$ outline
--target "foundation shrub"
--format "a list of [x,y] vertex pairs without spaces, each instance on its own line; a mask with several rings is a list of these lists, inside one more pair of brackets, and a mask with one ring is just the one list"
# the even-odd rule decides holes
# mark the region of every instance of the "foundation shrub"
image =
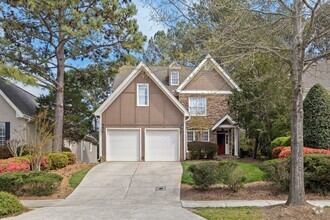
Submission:
[[62,152],[62,154],[66,155],[68,158],[68,165],[72,165],[76,163],[76,154],[75,154],[71,152]]
[[0,217],[6,216],[7,215],[14,214],[23,210],[24,208],[24,207],[18,199],[14,196],[6,192],[0,192]]
[[62,153],[49,153],[47,156],[49,157],[50,163],[50,168],[51,170],[55,170],[63,168],[67,166],[69,161],[68,156]]
[[213,143],[209,142],[193,141],[195,142],[189,142],[188,144],[188,148],[190,156],[190,159],[212,159],[215,157],[217,150],[217,145]]

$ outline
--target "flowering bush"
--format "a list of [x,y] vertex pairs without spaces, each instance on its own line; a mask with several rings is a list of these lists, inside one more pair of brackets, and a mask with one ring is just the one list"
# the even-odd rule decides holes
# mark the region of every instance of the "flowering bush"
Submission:
[[282,151],[283,150],[285,149],[283,148],[288,148],[288,146],[279,146],[275,147],[272,151],[272,158],[275,159],[279,157],[279,155]]
[[23,158],[22,157],[18,158],[11,158],[3,160],[0,160],[0,174],[5,172],[18,171],[23,171],[30,170],[30,162],[27,158]]
[[[330,155],[330,150],[323,149],[309,148],[305,147],[303,148],[303,152],[306,156],[306,154],[319,154]],[[291,154],[291,147],[285,147],[287,148],[283,148],[280,153],[279,152],[278,158],[288,158]]]

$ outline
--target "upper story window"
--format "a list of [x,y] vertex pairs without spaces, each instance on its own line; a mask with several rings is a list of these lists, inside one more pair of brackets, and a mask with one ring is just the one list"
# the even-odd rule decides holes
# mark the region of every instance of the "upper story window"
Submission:
[[204,96],[203,98],[197,97],[190,97],[189,100],[189,111],[192,116],[206,116],[206,99]]
[[0,122],[0,146],[5,146],[6,140],[6,131],[5,124],[6,123]]
[[137,86],[137,106],[149,106],[149,85],[145,83],[138,83]]
[[174,71],[176,72],[171,72],[171,85],[179,85],[179,72],[178,72]]

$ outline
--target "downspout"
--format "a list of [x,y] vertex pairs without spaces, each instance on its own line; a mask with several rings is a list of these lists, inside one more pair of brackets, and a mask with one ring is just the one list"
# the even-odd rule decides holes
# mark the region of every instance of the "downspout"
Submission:
[[186,157],[187,153],[187,139],[186,134],[187,136],[186,128],[186,124],[191,118],[190,113],[187,120],[184,120],[184,141],[185,139],[184,148],[184,160],[186,160],[187,156]]
[[98,162],[101,162],[102,154],[102,131],[103,133],[102,128],[102,116],[100,116],[99,119],[99,143],[98,141],[99,145],[99,157],[97,159]]

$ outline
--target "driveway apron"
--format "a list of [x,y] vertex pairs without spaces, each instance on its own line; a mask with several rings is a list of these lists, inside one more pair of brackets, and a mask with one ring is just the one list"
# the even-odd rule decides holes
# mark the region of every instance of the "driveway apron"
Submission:
[[172,219],[185,220],[204,219],[196,215],[181,207],[180,198],[180,186],[182,171],[182,165],[178,162],[108,162],[97,165],[89,172],[81,183],[71,195],[63,201],[57,203],[52,207],[47,207],[34,210],[10,219],[104,219]]

